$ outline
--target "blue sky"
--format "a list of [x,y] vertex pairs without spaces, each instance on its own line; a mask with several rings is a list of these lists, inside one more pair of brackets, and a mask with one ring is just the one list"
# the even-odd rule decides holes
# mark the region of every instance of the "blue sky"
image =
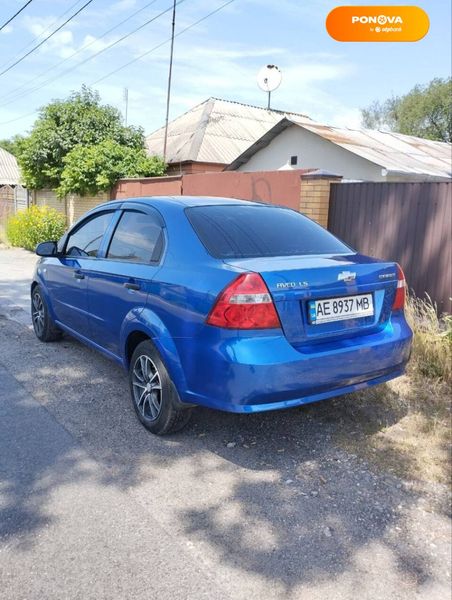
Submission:
[[[418,3],[429,14],[431,25],[428,36],[418,43],[340,43],[329,38],[324,26],[327,13],[339,3],[323,0],[309,2],[292,0],[235,0],[232,4],[176,39],[170,119],[211,96],[265,106],[266,99],[255,83],[259,68],[268,63],[278,64],[283,74],[283,83],[273,95],[272,107],[304,113],[322,122],[352,127],[359,125],[360,115],[359,109],[374,100],[406,92],[417,83],[426,83],[434,77],[448,77],[451,71],[451,9],[449,0],[434,0]],[[29,57],[0,77],[0,139],[29,130],[36,116],[33,112],[53,98],[63,97],[85,83],[98,89],[104,101],[124,110],[123,87],[129,88],[129,123],[143,126],[147,134],[164,124],[169,47],[168,43],[128,67],[99,82],[108,73],[168,39],[170,32],[171,12],[167,13],[113,48],[75,68],[77,64],[170,6],[172,0],[158,0],[104,38],[105,32],[147,4],[151,0],[95,0],[81,14]],[[35,0],[0,33],[0,71],[26,52],[86,2],[82,0]],[[177,9],[176,31],[181,30],[223,4],[227,0],[184,0]],[[2,0],[0,7],[0,23],[4,22],[24,4],[24,0]],[[348,0],[344,4],[362,4]],[[396,5],[405,2],[385,2]],[[88,45],[74,56],[74,52]]]

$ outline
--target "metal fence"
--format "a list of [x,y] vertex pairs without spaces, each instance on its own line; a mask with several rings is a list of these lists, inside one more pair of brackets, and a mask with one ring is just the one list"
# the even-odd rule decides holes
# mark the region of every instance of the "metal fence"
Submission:
[[328,229],[358,251],[376,257],[397,261],[404,269],[409,287],[422,299],[427,294],[437,303],[439,312],[451,312],[452,280],[451,226],[452,222],[452,183],[447,182],[405,183],[336,183],[331,185]]

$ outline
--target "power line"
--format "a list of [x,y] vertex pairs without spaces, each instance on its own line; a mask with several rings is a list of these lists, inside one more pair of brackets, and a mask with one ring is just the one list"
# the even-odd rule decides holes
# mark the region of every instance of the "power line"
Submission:
[[63,13],[55,20],[42,30],[40,34],[31,39],[27,44],[21,47],[19,51],[4,63],[0,64],[0,69],[7,65],[18,56],[25,50],[30,47],[33,43],[42,37],[46,32],[50,30],[68,13],[77,5],[81,3],[84,0],[77,0]]
[[[155,51],[164,45],[170,42],[172,38],[170,37],[134,59],[126,63],[90,84],[92,86],[115,74],[120,71]],[[178,32],[174,37],[177,37],[183,34],[202,22],[219,12],[226,7],[234,2],[236,0],[229,0],[217,8]],[[0,125],[5,125],[38,113],[37,111],[20,116],[8,121],[0,123]],[[172,6],[165,11],[172,10]]]
[[[16,97],[2,104],[4,106],[18,99],[20,99],[44,87],[48,84],[73,71],[84,64],[95,58],[101,54],[112,48],[132,35],[159,18],[171,10],[172,10],[172,4],[168,8],[158,14],[127,34],[118,39],[102,49],[71,67],[46,80],[40,84],[29,90],[24,94]],[[185,0],[179,0],[177,4],[182,4]]]
[[37,114],[40,111],[36,110],[34,111],[33,111],[24,115],[21,115],[10,120],[3,122],[0,123],[0,125],[5,125],[21,120],[33,115]]
[[[16,95],[15,93],[26,88],[31,83],[39,79],[44,75],[57,68],[84,50],[85,50],[117,29],[141,12],[153,4],[158,0],[152,0],[106,31],[99,37],[94,38],[89,42],[83,45],[71,54],[43,71],[39,74],[20,86],[11,90],[3,96],[0,100],[4,100],[13,95],[11,99],[0,106],[4,106],[12,102],[17,98],[23,97],[32,92],[35,88],[31,89],[23,94]],[[81,1],[79,0],[74,4],[77,4]]]
[[[164,45],[171,42],[171,37],[164,41],[147,51],[135,58],[112,71],[100,78],[90,84],[92,86],[97,84],[101,82],[120,71],[155,51]],[[236,0],[229,0],[223,4],[203,17],[194,22],[190,25],[179,31],[174,37],[177,37],[181,35],[194,27],[205,20],[209,18],[220,11],[227,6],[233,3]]]
[[59,31],[68,23],[79,14],[90,4],[95,0],[89,0],[70,17],[62,24],[52,32],[43,40],[35,46],[28,52],[5,69],[1,73],[0,71],[0,76],[4,75],[8,71],[21,62],[45,43],[49,39],[53,36]]
[[0,27],[0,31],[5,28],[8,24],[22,12],[33,0],[28,0],[17,12],[4,23]]

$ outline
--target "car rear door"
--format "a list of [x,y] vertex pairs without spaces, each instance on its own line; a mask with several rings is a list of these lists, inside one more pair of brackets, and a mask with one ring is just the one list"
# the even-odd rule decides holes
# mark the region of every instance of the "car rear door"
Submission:
[[97,254],[102,242],[103,237],[112,219],[114,210],[106,210],[94,213],[76,225],[69,233],[64,242],[61,256],[46,262],[42,273],[56,319],[62,324],[76,333],[85,337],[89,337],[87,294],[87,287],[89,275],[97,260]]
[[160,213],[153,208],[140,204],[128,203],[126,209],[120,210],[116,223],[111,235],[106,238],[94,271],[91,272],[88,284],[89,338],[115,356],[121,356],[120,340],[121,329],[127,317],[138,316],[145,306],[148,294],[151,290],[152,280],[160,268],[160,263],[165,244],[164,223]]

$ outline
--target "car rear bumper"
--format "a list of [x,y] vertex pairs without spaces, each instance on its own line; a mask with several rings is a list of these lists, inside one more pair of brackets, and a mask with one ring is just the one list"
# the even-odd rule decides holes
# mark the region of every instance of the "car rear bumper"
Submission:
[[189,348],[180,347],[188,390],[179,390],[182,401],[231,412],[244,413],[287,408],[344,394],[387,381],[403,374],[411,349],[412,333],[403,315],[392,319],[383,330],[370,335],[347,339],[340,342],[316,344],[304,351],[297,350],[281,335],[270,335],[263,333],[255,337],[231,337],[209,344],[189,344]]

